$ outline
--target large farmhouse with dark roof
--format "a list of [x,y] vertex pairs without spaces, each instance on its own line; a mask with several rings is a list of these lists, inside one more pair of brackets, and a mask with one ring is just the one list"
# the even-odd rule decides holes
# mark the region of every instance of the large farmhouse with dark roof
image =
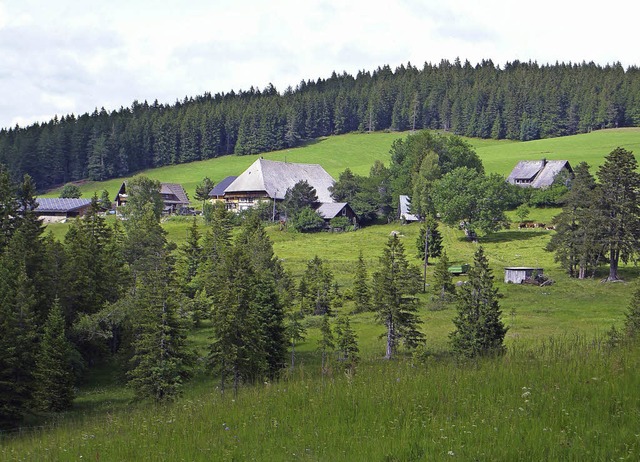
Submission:
[[549,160],[543,159],[535,161],[521,161],[516,165],[506,180],[510,183],[522,187],[543,188],[551,186],[558,175],[562,172],[567,172],[570,176],[573,172],[568,160]]
[[224,191],[225,204],[229,210],[240,211],[253,207],[261,201],[268,200],[282,201],[287,191],[301,181],[305,180],[315,189],[320,203],[326,203],[333,202],[329,189],[335,181],[319,164],[307,164],[283,162],[258,159],[231,183]]

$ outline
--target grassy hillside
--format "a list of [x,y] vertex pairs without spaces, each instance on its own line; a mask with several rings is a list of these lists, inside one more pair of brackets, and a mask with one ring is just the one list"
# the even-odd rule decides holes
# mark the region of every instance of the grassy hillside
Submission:
[[[622,266],[621,275],[631,283],[603,284],[598,278],[581,281],[569,279],[544,249],[553,231],[538,229],[519,230],[513,226],[482,240],[500,292],[503,318],[509,329],[505,340],[510,353],[500,360],[458,365],[448,357],[448,335],[453,329],[454,306],[436,307],[427,295],[422,295],[420,312],[427,341],[423,356],[403,361],[382,362],[384,351],[383,328],[376,323],[372,312],[353,316],[363,360],[356,375],[345,374],[336,366],[322,379],[316,354],[319,319],[307,318],[308,338],[298,346],[298,368],[278,383],[267,383],[242,389],[238,397],[219,394],[216,381],[201,372],[185,389],[185,396],[169,407],[131,402],[131,392],[120,385],[109,367],[99,371],[81,389],[73,412],[56,418],[59,427],[1,440],[0,460],[274,460],[485,460],[637,460],[640,456],[640,438],[637,434],[640,352],[637,346],[612,351],[601,339],[612,325],[620,328],[639,269],[631,265]],[[394,224],[367,227],[352,233],[292,234],[268,227],[276,254],[296,278],[303,272],[307,261],[317,254],[329,264],[343,293],[348,293],[352,283],[353,264],[360,250],[372,272],[391,231],[399,231],[408,256],[414,264],[419,224]],[[640,154],[640,129],[600,131],[578,136],[525,143],[471,139],[488,171],[507,174],[519,159],[568,159],[574,164],[584,160],[597,167],[614,147],[621,146]],[[392,140],[405,134],[381,133],[331,137],[302,148],[264,155],[273,159],[321,163],[334,177],[347,166],[364,175],[375,158],[387,161]],[[195,184],[206,175],[217,181],[227,175],[241,173],[257,156],[228,157],[145,172],[161,181],[183,182],[192,196]],[[540,266],[556,283],[544,288],[502,283],[504,266]],[[441,226],[445,246],[451,262],[471,262],[476,245],[467,241],[461,230]],[[176,217],[163,223],[171,241],[183,241],[189,220]],[[191,344],[201,348],[211,340],[209,326],[191,332]],[[121,180],[83,185],[84,192],[108,188],[112,196]],[[532,209],[531,220],[549,222],[558,209]],[[65,224],[49,227],[60,239],[66,230]],[[352,302],[346,300],[342,310],[349,312]]]
[[[595,168],[603,162],[604,156],[620,145],[640,156],[640,127],[597,131],[587,134],[525,142],[468,139],[481,158],[487,171],[507,175],[519,160],[552,159],[568,159],[573,165],[585,160]],[[395,139],[407,137],[407,133],[367,133],[342,135],[320,139],[298,148],[263,154],[263,157],[273,160],[321,164],[335,179],[347,166],[355,173],[366,175],[375,160],[380,160],[388,164],[390,147]],[[238,175],[260,156],[226,156],[214,159],[148,170],[140,173],[161,181],[181,183],[192,198],[197,185],[206,175],[216,182],[230,175]],[[120,178],[101,182],[83,182],[80,187],[85,198],[90,196],[107,188],[112,198],[124,179]],[[58,197],[60,189],[42,195],[48,197]]]

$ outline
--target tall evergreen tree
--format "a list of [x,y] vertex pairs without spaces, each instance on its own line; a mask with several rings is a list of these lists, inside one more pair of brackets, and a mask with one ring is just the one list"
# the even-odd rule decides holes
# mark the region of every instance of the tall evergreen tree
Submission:
[[321,355],[321,370],[323,376],[327,374],[330,355],[332,354],[335,349],[335,339],[329,320],[329,316],[325,314],[322,319],[322,323],[320,329],[320,337],[317,348]]
[[349,316],[345,315],[340,315],[337,320],[335,329],[336,339],[336,347],[338,354],[338,360],[341,361],[345,369],[352,372],[360,359],[356,333],[351,326]]
[[498,301],[498,291],[494,286],[494,277],[489,267],[483,248],[479,247],[474,256],[474,263],[469,271],[468,282],[461,287],[458,293],[457,308],[458,312],[453,321],[456,328],[450,335],[450,339],[454,352],[462,357],[471,358],[479,356],[499,355],[506,351],[503,343],[507,330],[500,318],[501,312]]
[[67,410],[71,408],[74,396],[74,380],[71,359],[72,346],[66,336],[65,321],[59,301],[55,299],[44,327],[44,332],[40,344],[34,373],[35,385],[34,399],[37,407],[42,410],[57,412]]
[[398,344],[401,339],[407,347],[414,348],[424,341],[424,335],[418,329],[420,321],[417,315],[417,300],[416,295],[420,286],[418,269],[409,265],[404,253],[404,247],[396,234],[389,238],[380,260],[380,268],[373,276],[373,304],[377,320],[386,327],[386,359],[391,359],[397,351]]
[[447,301],[455,295],[455,286],[452,281],[452,274],[448,271],[449,261],[446,251],[443,250],[442,254],[434,269],[433,276],[433,281],[431,285],[434,296],[438,298],[441,301]]
[[355,307],[354,311],[357,313],[371,310],[371,292],[369,287],[367,269],[363,256],[362,251],[360,251],[356,266],[354,273],[353,290],[353,294]]
[[609,272],[608,281],[619,281],[618,269],[619,261],[627,262],[636,256],[640,247],[640,175],[637,171],[638,165],[633,153],[623,148],[617,148],[605,157],[605,161],[598,171],[598,176],[601,186],[601,212],[607,224],[603,239],[607,249],[609,260]]

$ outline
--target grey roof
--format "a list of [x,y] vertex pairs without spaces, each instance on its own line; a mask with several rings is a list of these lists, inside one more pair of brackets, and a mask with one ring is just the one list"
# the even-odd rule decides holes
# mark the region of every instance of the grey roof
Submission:
[[68,212],[88,206],[91,202],[91,199],[73,198],[38,198],[37,201],[38,205],[34,212],[41,213]]
[[348,204],[345,202],[333,202],[329,203],[321,203],[319,207],[315,210],[322,218],[327,219],[331,219],[337,216]]
[[235,192],[264,191],[271,198],[284,199],[287,189],[291,188],[300,181],[305,180],[316,189],[319,202],[333,202],[332,198],[328,188],[334,184],[335,180],[318,164],[307,164],[283,162],[258,159],[238,177],[225,189],[225,193]]
[[190,202],[182,185],[174,183],[161,183],[160,194],[171,194],[176,195],[177,201],[164,200],[165,203],[189,204]]
[[410,212],[410,200],[409,196],[405,195],[399,195],[399,217],[400,219],[404,218],[407,221],[419,221],[418,216]]
[[218,197],[223,196],[225,190],[238,176],[228,176],[222,180],[209,192],[208,197]]
[[518,180],[521,182],[526,182],[526,185],[535,188],[541,188],[551,186],[557,174],[565,168],[572,173],[572,168],[567,160],[538,160],[536,161],[520,161],[514,168],[511,173],[507,178],[507,181],[512,184],[518,184]]

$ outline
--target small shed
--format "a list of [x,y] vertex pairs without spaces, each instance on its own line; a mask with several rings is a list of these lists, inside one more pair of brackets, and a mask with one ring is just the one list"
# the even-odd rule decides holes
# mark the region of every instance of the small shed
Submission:
[[518,284],[522,283],[526,279],[533,278],[543,274],[543,268],[535,267],[505,267],[505,276],[504,283],[513,283]]
[[406,222],[412,222],[419,221],[419,217],[411,212],[411,201],[409,196],[405,195],[399,195],[399,205],[398,216],[401,221]]

